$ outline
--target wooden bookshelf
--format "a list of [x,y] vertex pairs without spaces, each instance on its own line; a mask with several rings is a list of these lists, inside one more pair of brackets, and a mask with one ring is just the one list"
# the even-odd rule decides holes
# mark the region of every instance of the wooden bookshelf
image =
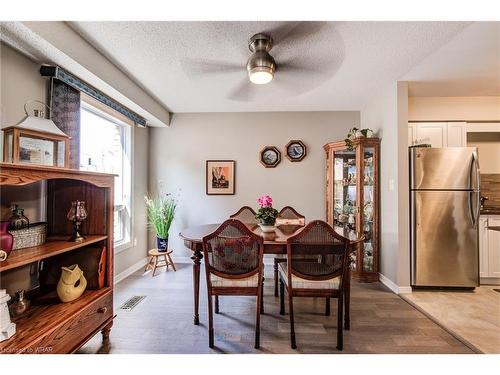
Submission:
[[72,242],[54,239],[49,239],[43,245],[20,249],[12,251],[12,252],[6,261],[0,263],[0,272],[15,268],[41,260],[69,251],[73,250],[101,241],[106,240],[108,236],[100,235],[86,235],[84,241],[80,242]]
[[[41,290],[33,290],[33,299],[30,306],[24,315],[12,319],[16,326],[16,332],[14,336],[0,343],[0,354],[15,353],[39,354],[56,353],[74,353],[97,333],[102,332],[104,342],[108,341],[113,321],[113,249],[114,175],[60,168],[6,163],[0,163],[0,188],[7,187],[11,193],[23,186],[44,181],[46,193],[34,199],[45,199],[47,230],[47,242],[42,245],[13,251],[6,260],[0,263],[0,276],[25,265],[35,264],[40,261],[67,252],[71,258],[71,251],[96,243],[106,248],[106,259],[104,287],[97,290],[86,290],[82,296],[72,302],[60,303],[55,290],[48,290],[45,295],[40,295]],[[80,242],[68,242],[73,229],[66,216],[71,203],[76,200],[85,201],[89,215],[82,224],[81,231],[86,240]],[[9,290],[9,285],[2,285],[12,295],[15,290]],[[30,277],[22,273],[15,273],[16,277]],[[2,196],[2,205],[9,206],[11,202],[4,202]]]

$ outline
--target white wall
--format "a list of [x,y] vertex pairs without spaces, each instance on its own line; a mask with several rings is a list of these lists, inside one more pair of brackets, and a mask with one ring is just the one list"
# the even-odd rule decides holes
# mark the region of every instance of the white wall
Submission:
[[379,94],[366,106],[361,110],[361,126],[370,128],[378,133],[381,139],[380,197],[381,205],[381,231],[380,272],[398,286],[403,287],[409,286],[409,280],[408,219],[408,157],[407,150],[408,84],[395,82],[380,90]]
[[[260,194],[271,194],[278,209],[289,204],[305,215],[307,219],[325,219],[325,153],[322,146],[330,141],[343,139],[349,128],[359,125],[359,112],[275,112],[271,113],[216,113],[174,114],[169,129],[151,128],[150,133],[150,189],[156,192],[159,182],[165,192],[180,193],[180,204],[171,232],[170,244],[176,257],[184,257],[189,255],[178,235],[182,229],[194,225],[221,222],[244,205],[257,206],[256,200]],[[205,191],[205,163],[206,159],[223,159],[236,160],[236,194],[232,196],[206,196]],[[292,139],[302,139],[308,148],[308,155],[302,162],[292,163],[284,156],[284,146]],[[259,161],[259,152],[265,145],[274,145],[282,151],[282,162],[275,168],[264,168]]]

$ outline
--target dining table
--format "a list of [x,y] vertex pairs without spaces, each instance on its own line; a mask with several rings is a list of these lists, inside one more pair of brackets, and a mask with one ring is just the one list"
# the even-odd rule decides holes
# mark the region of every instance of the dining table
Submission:
[[[193,284],[194,312],[193,319],[194,325],[199,325],[199,299],[200,277],[200,267],[203,256],[203,249],[202,238],[213,232],[222,224],[207,224],[188,227],[181,231],[179,235],[183,240],[186,247],[192,251],[191,259],[193,262]],[[249,223],[245,223],[250,230],[264,239],[264,254],[287,254],[287,239],[296,234],[304,228],[304,225],[282,225],[276,226],[274,232],[263,232],[257,224]],[[335,231],[349,240],[350,253],[357,251],[359,244],[365,239],[362,235],[360,236],[354,231],[347,228],[339,227],[334,227]],[[346,281],[345,310],[349,311],[349,304],[350,282],[351,276],[350,274],[351,266],[349,266]],[[349,329],[349,313],[346,313],[345,324],[346,329]]]

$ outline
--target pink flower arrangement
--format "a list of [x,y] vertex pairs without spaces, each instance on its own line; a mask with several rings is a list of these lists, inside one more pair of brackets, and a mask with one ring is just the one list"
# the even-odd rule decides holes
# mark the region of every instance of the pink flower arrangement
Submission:
[[259,197],[257,201],[259,206],[262,208],[268,208],[272,207],[272,202],[273,202],[272,198],[268,195],[264,195],[260,197]]

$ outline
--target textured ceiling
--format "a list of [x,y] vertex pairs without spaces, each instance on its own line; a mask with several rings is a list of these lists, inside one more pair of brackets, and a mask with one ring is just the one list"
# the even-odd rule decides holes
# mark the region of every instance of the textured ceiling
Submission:
[[409,90],[410,96],[500,96],[500,22],[479,22],[473,24],[459,34],[450,42],[432,54],[421,63],[408,72],[402,79],[410,81]]
[[[450,41],[470,24],[465,22],[345,22],[307,23],[299,27],[304,31],[310,29],[310,35],[284,37],[274,30],[292,28],[296,23],[276,22],[70,22],[71,26],[113,62],[132,77],[170,110],[175,112],[298,111],[333,110],[358,110],[385,85],[399,78],[432,53]],[[259,86],[253,85],[245,96],[233,95],[247,81],[245,65],[250,54],[247,43],[252,34],[264,31],[271,32],[276,45],[271,51],[279,67],[271,84]],[[195,62],[221,63],[221,70],[216,68],[209,74],[202,73]],[[279,70],[280,62],[304,67],[294,72]],[[241,65],[240,69],[227,68],[222,64]]]

